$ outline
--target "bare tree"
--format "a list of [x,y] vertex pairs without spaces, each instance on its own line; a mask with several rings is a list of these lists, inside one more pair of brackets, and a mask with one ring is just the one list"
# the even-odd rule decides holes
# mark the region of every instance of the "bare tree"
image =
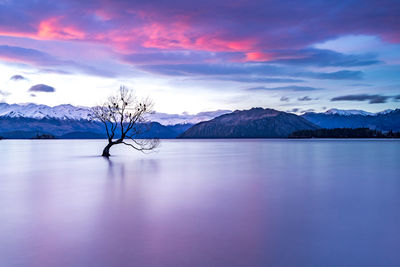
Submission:
[[137,136],[149,130],[150,125],[146,119],[146,114],[152,113],[153,104],[150,99],[137,100],[132,91],[123,86],[121,86],[118,94],[110,97],[103,105],[92,108],[92,112],[91,115],[92,119],[97,120],[103,123],[108,139],[108,143],[103,150],[102,156],[106,157],[110,157],[110,149],[113,145],[122,144],[129,146],[136,150],[143,152],[153,150],[159,143],[159,139],[137,139]]

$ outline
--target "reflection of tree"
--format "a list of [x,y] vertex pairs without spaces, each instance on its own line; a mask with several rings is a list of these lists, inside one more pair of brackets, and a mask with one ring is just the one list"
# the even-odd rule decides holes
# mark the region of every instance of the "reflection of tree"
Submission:
[[[108,166],[108,177],[110,178],[114,178],[118,177],[121,178],[125,178],[125,167],[124,163],[115,164],[109,157],[104,157],[107,162]],[[119,173],[117,173],[119,168]]]

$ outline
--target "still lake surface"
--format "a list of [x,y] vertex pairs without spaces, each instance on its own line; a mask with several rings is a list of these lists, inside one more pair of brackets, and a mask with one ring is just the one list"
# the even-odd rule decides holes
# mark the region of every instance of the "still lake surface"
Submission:
[[102,140],[1,140],[0,145],[0,266],[59,267],[168,266],[219,266],[306,266],[400,266],[400,141],[392,140],[163,140],[157,153],[143,154],[123,146],[111,148],[112,157],[108,160],[98,156],[104,144]]

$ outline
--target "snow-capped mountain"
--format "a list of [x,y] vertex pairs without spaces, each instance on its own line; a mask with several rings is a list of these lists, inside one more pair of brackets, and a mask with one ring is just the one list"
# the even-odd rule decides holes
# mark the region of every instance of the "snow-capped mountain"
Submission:
[[382,114],[386,114],[390,113],[394,111],[393,109],[387,109],[383,111],[375,113],[365,111],[361,110],[343,110],[332,108],[334,109],[330,109],[324,113],[327,114],[334,115],[349,116],[353,115],[370,116],[374,116]]
[[390,109],[386,109],[386,110],[376,113],[376,115],[380,115],[392,113],[392,112],[396,110]]
[[353,115],[360,115],[365,116],[370,115],[372,116],[377,114],[375,113],[368,112],[361,110],[343,110],[332,108],[334,109],[329,109],[329,110],[325,112],[325,114],[336,115],[348,116]]
[[5,117],[10,117],[17,118],[15,117],[32,118],[38,119],[49,118],[67,120],[67,119],[78,120],[84,119],[87,120],[91,118],[89,116],[90,112],[90,108],[84,107],[78,107],[67,104],[52,107],[44,105],[39,105],[31,103],[23,104],[14,104],[0,103],[0,116]]
[[[23,104],[14,104],[0,103],[0,117],[19,118],[26,118],[41,119],[45,118],[65,120],[89,120],[91,109],[88,107],[80,107],[67,104],[52,107],[45,105],[40,105],[31,103]],[[180,114],[154,113],[149,115],[148,118],[150,121],[157,122],[164,125],[187,124],[194,124],[203,121],[210,120],[218,116],[232,112],[229,110],[218,110],[216,111],[202,112],[195,114],[190,114],[186,113]]]
[[149,115],[149,120],[154,122],[158,122],[161,124],[165,125],[188,124],[196,124],[203,121],[206,121],[214,119],[214,118],[224,114],[230,113],[233,111],[227,110],[218,110],[214,111],[202,112],[195,114],[189,114],[185,112],[181,114],[175,114],[159,113],[157,112],[153,114]]
[[396,109],[394,110],[387,110],[380,112],[376,113],[372,113],[356,110],[336,110],[332,112],[317,113],[313,112],[306,113],[302,115],[302,117],[315,124],[323,128],[365,128],[376,129],[384,131],[389,131],[391,130],[396,131],[400,130],[400,109]]

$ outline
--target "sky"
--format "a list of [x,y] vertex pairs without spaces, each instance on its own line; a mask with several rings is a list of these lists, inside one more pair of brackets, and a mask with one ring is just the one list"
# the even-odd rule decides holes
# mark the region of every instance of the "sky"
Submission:
[[49,105],[70,104],[84,106],[99,105],[122,84],[135,91],[136,95],[153,99],[157,111],[171,113],[192,113],[222,109],[234,110],[255,107],[265,107],[300,113],[307,111],[321,112],[329,108],[361,109],[373,112],[400,107],[400,0],[305,0],[301,1],[263,0],[204,0],[200,1],[180,0],[129,1],[119,0],[61,0],[55,1],[33,0],[0,0],[0,102],[15,103],[36,103]]

